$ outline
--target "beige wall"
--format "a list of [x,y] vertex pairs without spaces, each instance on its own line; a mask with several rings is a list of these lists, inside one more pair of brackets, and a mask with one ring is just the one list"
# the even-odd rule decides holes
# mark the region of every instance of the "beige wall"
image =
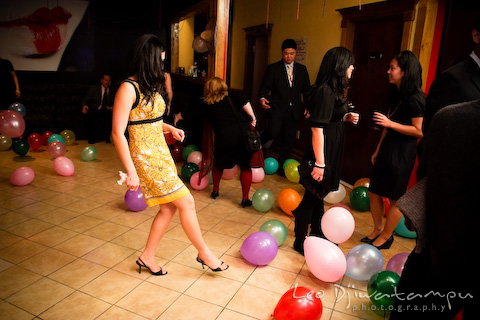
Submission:
[[185,67],[185,73],[187,73],[189,69],[194,63],[194,51],[192,47],[192,43],[194,38],[194,18],[193,16],[189,18],[179,22],[179,58],[178,67]]
[[[281,43],[286,38],[295,38],[308,37],[306,64],[312,82],[314,81],[324,54],[331,48],[339,45],[341,37],[341,25],[342,15],[335,10],[342,8],[358,6],[359,0],[304,0],[300,1],[299,19],[297,21],[297,1],[270,0],[269,23],[273,24],[270,50],[269,63],[281,60]],[[231,76],[230,87],[238,89],[243,89],[245,61],[245,32],[242,28],[265,24],[267,17],[267,1],[251,0],[234,1],[234,14],[232,27],[231,47],[232,51]],[[362,0],[362,4],[381,2],[374,0]],[[326,4],[324,15],[324,2]]]

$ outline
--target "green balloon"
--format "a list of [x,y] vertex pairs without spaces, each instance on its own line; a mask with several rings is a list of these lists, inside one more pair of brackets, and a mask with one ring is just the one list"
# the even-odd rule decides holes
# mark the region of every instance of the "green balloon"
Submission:
[[187,162],[182,166],[181,170],[181,174],[184,180],[189,183],[191,178],[194,173],[199,171],[199,169],[198,165],[194,163]]
[[84,148],[81,153],[81,160],[86,161],[90,161],[94,160],[97,156],[97,149],[93,146],[88,146]]
[[287,237],[288,231],[285,225],[285,224],[278,220],[274,219],[267,221],[260,227],[260,231],[264,231],[270,234],[276,239],[278,246],[281,246],[285,241]]
[[12,150],[17,154],[21,156],[24,156],[28,153],[29,149],[29,145],[27,140],[23,139],[14,139],[12,143]]
[[50,144],[55,141],[59,141],[63,143],[64,145],[66,144],[65,140],[63,136],[59,134],[53,134],[49,136],[47,141],[48,143],[49,144]]
[[273,193],[267,189],[261,189],[257,191],[253,195],[252,199],[252,203],[256,210],[260,211],[261,212],[266,212],[272,208],[275,202],[275,199]]
[[194,151],[199,151],[199,149],[196,145],[190,144],[185,147],[182,152],[182,157],[184,161],[186,161],[189,154]]
[[367,289],[368,294],[370,299],[374,305],[387,311],[389,307],[394,305],[395,299],[396,288],[400,279],[400,275],[392,271],[385,270],[373,275],[368,282]]
[[350,202],[351,202],[354,209],[358,211],[362,212],[370,210],[370,201],[368,192],[368,188],[364,186],[360,186],[355,188],[354,188],[350,194]]

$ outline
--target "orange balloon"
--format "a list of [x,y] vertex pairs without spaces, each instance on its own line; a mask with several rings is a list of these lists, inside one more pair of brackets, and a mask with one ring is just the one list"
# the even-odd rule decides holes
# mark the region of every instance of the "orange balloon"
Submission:
[[296,209],[300,203],[301,201],[301,197],[298,192],[290,188],[289,188],[282,190],[279,195],[278,199],[280,207],[287,215],[293,216],[293,215],[292,211]]
[[356,187],[363,186],[368,188],[370,184],[370,179],[368,178],[362,178],[358,180],[357,180],[354,185],[352,190],[356,188]]

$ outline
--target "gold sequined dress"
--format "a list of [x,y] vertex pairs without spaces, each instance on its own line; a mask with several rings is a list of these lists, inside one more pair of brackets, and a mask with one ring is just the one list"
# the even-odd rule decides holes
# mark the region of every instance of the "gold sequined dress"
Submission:
[[162,126],[163,122],[163,115],[166,109],[166,105],[161,95],[158,92],[151,101],[147,101],[139,89],[138,83],[132,80],[128,79],[126,81],[132,84],[135,88],[137,99],[130,112],[128,124],[129,144],[130,153],[140,180],[140,185],[146,202],[149,206],[153,206],[173,201],[182,198],[190,192],[178,175],[175,164],[170,151],[164,137]]

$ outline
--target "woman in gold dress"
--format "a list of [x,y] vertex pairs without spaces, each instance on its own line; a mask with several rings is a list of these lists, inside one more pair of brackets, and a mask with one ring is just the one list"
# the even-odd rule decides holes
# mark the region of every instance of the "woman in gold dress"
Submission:
[[[129,189],[134,191],[141,187],[147,204],[151,206],[160,205],[160,209],[153,221],[145,248],[136,262],[140,273],[142,266],[146,268],[154,275],[164,275],[168,273],[155,262],[155,254],[159,243],[173,217],[178,209],[182,226],[189,239],[198,251],[197,261],[215,271],[225,271],[229,266],[218,259],[207,246],[203,239],[197,218],[194,199],[189,190],[180,179],[177,174],[176,167],[164,138],[164,132],[170,132],[175,139],[182,141],[185,135],[182,130],[163,122],[163,116],[166,110],[166,102],[165,78],[163,70],[164,48],[161,42],[155,35],[148,34],[140,37],[136,42],[128,58],[127,72],[130,76],[121,83],[116,95],[113,110],[112,138],[120,158],[127,172],[126,184]],[[123,134],[128,128],[129,140]]]

